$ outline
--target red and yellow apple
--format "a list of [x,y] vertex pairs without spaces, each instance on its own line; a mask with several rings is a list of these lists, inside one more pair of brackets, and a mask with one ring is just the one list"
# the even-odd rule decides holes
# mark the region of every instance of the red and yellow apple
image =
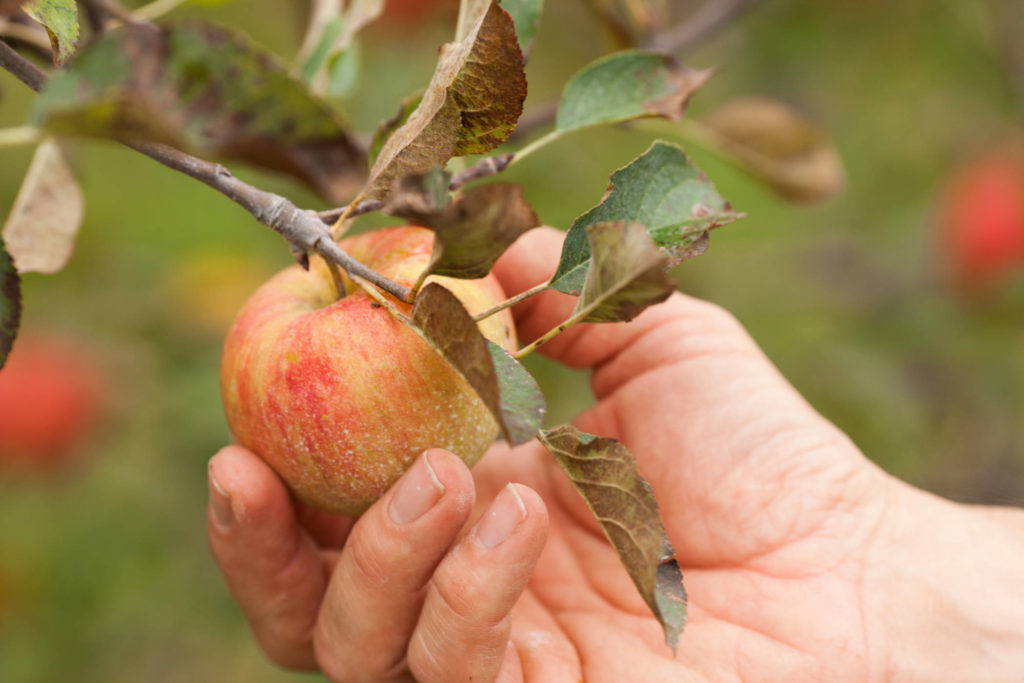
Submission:
[[[235,440],[263,458],[286,482],[298,500],[315,507],[342,514],[359,514],[383,494],[426,448],[447,448],[472,466],[498,435],[498,426],[489,411],[462,376],[417,333],[345,278],[347,296],[339,300],[330,272],[321,259],[314,259],[308,272],[295,265],[277,274],[253,294],[236,318],[225,342],[221,370],[221,387],[226,416]],[[340,246],[356,259],[393,280],[410,287],[429,264],[434,233],[421,227],[379,229],[342,241]],[[475,281],[432,276],[428,279],[449,288],[472,314],[486,310],[506,298],[492,275]],[[514,327],[508,310],[480,322],[481,333],[510,351],[515,346]],[[395,300],[396,307],[408,314],[409,306]]]

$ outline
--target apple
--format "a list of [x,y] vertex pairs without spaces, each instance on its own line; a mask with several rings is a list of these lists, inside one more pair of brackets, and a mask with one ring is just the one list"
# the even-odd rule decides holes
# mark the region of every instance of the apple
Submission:
[[394,24],[410,24],[424,21],[429,17],[443,8],[453,10],[457,5],[455,0],[386,0],[383,18],[387,22]]
[[[241,309],[226,338],[221,364],[221,391],[227,419],[235,440],[263,458],[287,483],[298,500],[318,508],[346,515],[358,515],[381,496],[425,449],[438,446],[454,452],[472,467],[499,433],[494,418],[466,381],[417,333],[345,278],[346,297],[339,299],[327,265],[315,258],[308,272],[295,264],[261,286]],[[421,227],[384,228],[343,240],[340,246],[356,259],[393,280],[410,287],[429,264],[434,233]],[[475,281],[432,276],[427,281],[436,281],[451,290],[471,313],[481,312],[506,299],[492,275]],[[507,309],[480,322],[481,333],[509,351],[515,347],[514,327]],[[395,300],[396,306],[408,314],[411,307]]]
[[30,332],[19,335],[4,368],[0,372],[0,463],[10,469],[43,471],[58,469],[72,462],[90,436],[100,417],[105,392],[102,374],[96,360],[82,349],[81,345],[59,335]]
[[989,151],[970,161],[952,175],[947,185],[941,209],[943,247],[951,274],[960,285],[969,290],[991,289],[1011,275],[1024,269],[1024,155],[1010,145],[1005,149]]

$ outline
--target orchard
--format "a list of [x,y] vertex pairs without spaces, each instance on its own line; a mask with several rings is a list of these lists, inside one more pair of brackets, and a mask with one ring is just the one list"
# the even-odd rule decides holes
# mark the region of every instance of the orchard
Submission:
[[[616,586],[605,598],[631,620],[632,635],[664,665],[702,671],[699,652],[720,620],[700,593],[708,567],[691,560],[692,542],[665,517],[685,500],[646,459],[643,443],[657,434],[583,428],[604,378],[545,359],[581,337],[610,338],[669,311],[680,290],[730,309],[806,399],[886,470],[936,492],[972,502],[1024,501],[1024,297],[1024,156],[1017,154],[1023,63],[1011,47],[1024,38],[997,0],[967,8],[951,0],[918,22],[913,2],[826,7],[806,1],[544,0],[195,0],[0,0],[0,478],[0,543],[10,575],[34,575],[30,599],[5,599],[0,614],[0,679],[8,661],[18,679],[281,680],[289,675],[266,663],[212,563],[203,533],[207,459],[228,442],[257,455],[310,536],[367,523],[432,449],[443,449],[502,484],[517,485],[521,464],[495,475],[496,451],[542,454],[558,495],[570,497],[606,561],[577,560],[587,580]],[[557,260],[541,280],[507,292],[509,257],[553,228],[565,233]],[[31,331],[57,325],[90,342],[86,350],[39,340]],[[570,302],[542,329],[523,334],[532,312],[552,301]],[[242,604],[261,649],[283,668],[329,668],[275,654]],[[681,406],[730,397],[727,385],[691,388]],[[74,464],[57,484],[25,473]],[[961,72],[945,71],[947,58],[972,54]],[[937,35],[958,46],[933,55]],[[723,481],[694,483],[708,493]],[[342,550],[325,553],[328,570]]]

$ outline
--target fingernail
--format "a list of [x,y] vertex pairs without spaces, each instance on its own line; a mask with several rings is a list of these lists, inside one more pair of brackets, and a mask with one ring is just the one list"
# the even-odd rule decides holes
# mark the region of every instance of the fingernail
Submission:
[[213,470],[213,463],[212,459],[208,465],[208,476],[211,488],[210,500],[215,520],[219,526],[224,528],[228,527],[232,524],[234,517],[231,506],[229,494],[217,480]]
[[409,524],[422,516],[444,495],[445,489],[430,464],[426,451],[416,461],[399,482],[398,487],[389,507],[390,518],[397,524]]
[[477,525],[475,535],[477,542],[485,548],[493,548],[508,539],[519,525],[527,516],[527,509],[513,484],[508,484],[498,495]]

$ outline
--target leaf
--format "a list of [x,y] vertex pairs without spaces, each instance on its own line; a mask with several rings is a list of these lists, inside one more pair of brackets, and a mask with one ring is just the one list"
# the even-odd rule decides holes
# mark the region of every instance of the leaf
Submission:
[[395,116],[380,122],[375,130],[368,154],[371,166],[375,163],[382,148],[392,134],[406,123],[412,114],[418,107],[423,98],[425,91],[421,90],[403,99]]
[[599,523],[644,600],[663,627],[667,644],[675,651],[687,618],[687,599],[679,566],[673,549],[666,536],[656,500],[650,487],[638,471],[634,457],[621,443],[609,438],[601,438],[581,432],[572,426],[565,425],[549,431],[541,431],[539,438],[566,473]]
[[9,16],[18,11],[22,5],[27,1],[25,0],[0,0],[0,16]]
[[597,60],[582,69],[568,82],[563,92],[556,119],[556,130],[565,132],[599,124],[620,122],[643,117],[661,117],[677,120],[682,117],[690,98],[711,76],[712,70],[692,70],[665,53],[644,51],[622,51]]
[[671,267],[701,252],[706,245],[706,231],[729,223],[741,217],[717,191],[712,183],[691,162],[680,147],[657,140],[645,153],[611,176],[610,190],[602,202],[575,220],[566,237],[560,262],[552,281],[552,287],[565,293],[578,294],[585,281],[590,261],[590,249],[586,231],[587,225],[607,221],[632,221],[645,225],[656,243],[664,250]]
[[62,65],[71,57],[75,50],[79,37],[79,25],[77,5],[75,0],[31,0],[23,5],[22,9],[30,17],[46,29],[53,47],[55,65]]
[[543,418],[545,407],[543,396],[532,377],[518,362],[483,336],[473,318],[451,292],[437,283],[429,283],[417,294],[410,321],[438,351],[469,383],[494,416],[508,442],[513,445],[524,443],[535,437]]
[[191,23],[162,28],[147,24],[128,25],[111,32],[81,52],[71,66],[55,74],[37,101],[35,119],[55,133],[162,142],[205,156],[217,156],[245,161],[264,168],[287,173],[309,184],[328,200],[339,202],[351,197],[365,181],[365,154],[349,135],[340,116],[324,102],[311,95],[305,85],[289,76],[275,57],[234,32],[210,24]]
[[515,37],[512,18],[492,1],[483,15],[462,41],[443,45],[434,75],[419,105],[404,124],[391,135],[383,146],[370,172],[370,181],[363,196],[380,199],[386,196],[396,178],[424,172],[435,166],[443,166],[452,156],[486,153],[506,140],[511,133],[521,113],[526,94],[526,84],[522,55]]
[[[403,218],[434,231],[436,235],[431,260],[426,272],[464,279],[480,278],[486,275],[500,256],[519,236],[541,223],[524,197],[521,186],[508,183],[491,183],[465,192],[452,203],[444,205],[437,199],[430,199],[425,196],[430,191],[422,185],[393,192],[383,210],[387,214]],[[409,177],[414,184],[419,177]]]
[[3,236],[8,251],[20,273],[29,272],[55,273],[65,266],[73,251],[75,238],[80,228],[84,209],[83,193],[57,142],[48,137],[38,147],[3,229]]
[[501,8],[508,12],[513,19],[517,37],[525,59],[529,56],[535,36],[539,27],[540,18],[543,10],[544,0],[504,0]]
[[20,322],[22,308],[21,299],[21,285],[18,273],[1,239],[0,241],[0,369],[4,366],[14,342]]
[[783,103],[766,98],[745,97],[732,100],[718,107],[702,119],[703,126],[710,131],[712,142],[749,172],[764,181],[781,197],[794,202],[815,202],[827,200],[841,192],[845,185],[845,172],[839,155],[825,132],[816,124]]
[[358,77],[358,50],[355,39],[358,32],[381,16],[384,9],[384,0],[350,0],[342,12],[340,0],[315,0],[309,27],[305,40],[297,58],[303,79],[310,84],[314,93],[321,95],[343,96],[353,90]]
[[573,315],[575,322],[614,322],[631,320],[648,306],[664,301],[676,290],[676,283],[667,277],[668,260],[653,241],[644,225],[619,221],[593,224],[586,228],[593,260]]

